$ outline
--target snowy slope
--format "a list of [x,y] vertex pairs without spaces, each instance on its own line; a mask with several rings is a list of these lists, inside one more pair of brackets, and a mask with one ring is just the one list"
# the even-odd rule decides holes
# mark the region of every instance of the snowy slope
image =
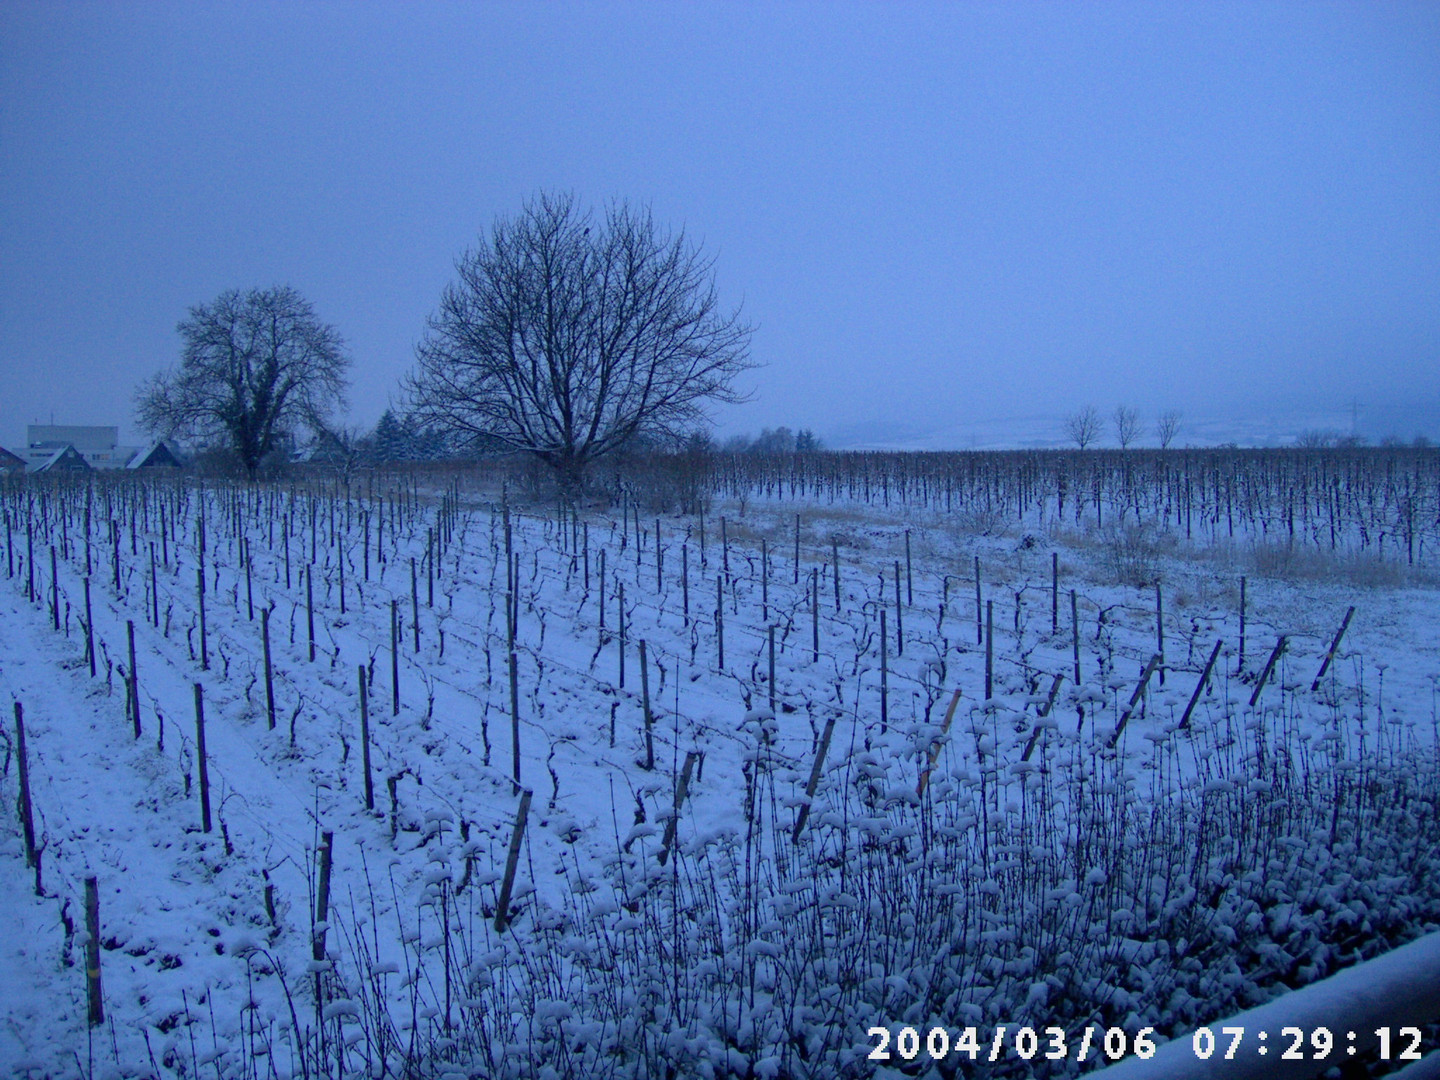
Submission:
[[[0,1067],[36,1075],[305,1075],[322,1061],[465,1075],[527,1075],[541,1061],[565,1075],[643,1075],[667,1061],[699,1075],[868,1075],[871,1023],[1111,1022],[1168,1026],[1260,999],[1440,920],[1432,818],[1409,830],[1396,825],[1434,792],[1437,593],[1250,580],[1245,677],[1239,677],[1234,579],[1215,563],[1165,557],[1166,666],[1109,746],[1156,644],[1154,591],[1114,582],[1099,552],[1075,534],[966,536],[941,514],[779,503],[726,504],[701,521],[670,517],[640,519],[594,512],[581,524],[513,510],[520,782],[534,792],[506,932],[491,922],[516,815],[505,605],[505,519],[488,491],[390,491],[388,499],[336,499],[334,491],[156,489],[139,505],[115,488],[118,547],[95,521],[90,557],[98,675],[84,661],[82,502],[74,492],[35,542],[36,601],[26,601],[25,543],[14,533],[15,574],[0,583],[0,703],[23,702],[45,895],[35,897],[16,820],[0,835],[13,922],[5,931]],[[84,987],[84,879],[99,883],[106,1025],[87,1026]],[[214,831],[200,832],[193,686],[203,686]],[[1075,688],[1068,602],[1051,631],[1051,550],[1081,619],[1082,686]],[[357,666],[368,679],[376,810],[363,807]],[[320,839],[335,834],[323,962],[313,962]],[[978,554],[993,621],[994,686],[987,698],[972,572]],[[142,734],[126,716],[126,621],[135,623]],[[791,837],[826,725],[833,734],[802,841]],[[687,753],[698,757],[672,850],[658,860]],[[260,624],[269,607],[278,726],[268,728]],[[1215,639],[1223,657],[1186,730],[1176,728]],[[1359,610],[1322,687],[1309,684],[1348,605]],[[204,510],[207,667],[202,669],[196,572]],[[400,711],[391,715],[391,601],[400,620]],[[310,661],[302,565],[313,560],[317,655]],[[1289,645],[1254,708],[1255,678],[1280,632]],[[48,549],[56,542],[62,630],[51,628]],[[448,530],[432,599],[426,574],[430,535]],[[169,549],[156,563],[160,625],[150,624],[150,543]],[[776,712],[769,712],[769,627],[776,627]],[[724,602],[725,665],[718,664],[716,577]],[[625,680],[620,686],[619,585],[625,585]],[[1190,962],[1171,948],[1180,927],[1196,944]],[[605,628],[600,630],[600,552],[605,551]],[[799,567],[789,530],[803,516]],[[842,553],[839,606],[830,555]],[[1045,717],[1054,674],[1068,676]]]

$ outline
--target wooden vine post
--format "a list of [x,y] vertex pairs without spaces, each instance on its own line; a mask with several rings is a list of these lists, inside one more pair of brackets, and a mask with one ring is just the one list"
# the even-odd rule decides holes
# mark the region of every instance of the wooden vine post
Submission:
[[309,662],[314,663],[316,656],[316,649],[314,615],[312,575],[312,563],[307,563],[305,567],[306,608],[307,621],[308,655]]
[[769,579],[768,548],[766,539],[762,537],[761,541],[762,585],[762,622],[768,622],[768,585]]
[[[252,573],[249,537],[241,537],[241,554],[245,566],[246,576],[247,621],[253,622],[254,615],[253,598]],[[153,581],[155,568],[153,542],[151,548],[151,568]],[[342,578],[342,612],[343,610],[343,576]]]
[[896,632],[896,657],[903,656],[904,637],[903,632],[903,609],[901,601],[901,586],[899,562],[896,559],[894,568],[895,578]]
[[521,798],[507,856],[506,866],[499,895],[497,900],[494,927],[497,932],[503,932],[507,927],[509,903],[532,795],[529,789],[521,791]]
[[262,637],[264,672],[268,726],[269,730],[274,730],[276,725],[275,714],[275,704],[269,628],[270,608],[262,608]]
[[664,866],[675,841],[679,815],[681,807],[688,794],[688,789],[697,755],[695,751],[687,751],[681,774],[674,794],[673,811],[667,824],[658,858],[660,865]]
[[412,556],[410,560],[412,595],[412,624],[414,644],[414,651],[417,655],[420,651],[420,633],[418,609],[418,588],[416,559]]
[[1161,585],[1157,580],[1154,587],[1155,591],[1156,645],[1156,652],[1161,656],[1161,663],[1159,669],[1159,685],[1164,687],[1166,674],[1164,659],[1164,640],[1163,609]]
[[906,529],[904,533],[905,545],[906,579],[906,586],[907,604],[913,606],[913,581],[911,551],[911,539],[910,530]]
[[51,590],[51,609],[53,629],[58,632],[60,629],[59,598],[57,560],[57,552],[53,542],[50,546]]
[[650,771],[654,769],[653,716],[650,699],[646,640],[641,638],[638,644],[642,691],[642,702],[646,748],[645,768]]
[[197,760],[202,823],[202,830],[207,833],[212,831],[210,796],[206,747],[202,684],[196,682],[194,686],[194,696],[196,727]]
[[139,701],[138,674],[136,667],[136,653],[133,620],[127,620],[127,631],[129,666],[127,674],[127,707],[129,711],[135,738],[141,738],[141,723]]
[[1073,677],[1077,689],[1081,686],[1080,644],[1078,617],[1078,604],[1076,590],[1072,589],[1070,593],[1070,603],[1072,627]]
[[1114,747],[1117,743],[1128,721],[1146,690],[1149,680],[1161,662],[1161,656],[1157,653],[1152,656],[1146,667],[1132,695],[1109,740],[1109,746]]
[[993,696],[993,599],[985,602],[985,635],[984,639],[985,651],[985,697],[988,702]]
[[1241,674],[1244,670],[1246,643],[1246,627],[1247,609],[1246,600],[1247,580],[1243,575],[1240,579],[1239,621],[1239,647],[1236,673]]
[[86,950],[86,972],[89,1026],[94,1027],[104,1023],[104,1014],[100,967],[100,931],[97,877],[90,876],[85,879],[85,910],[87,937]]
[[392,708],[392,716],[398,716],[400,705],[400,692],[398,667],[399,634],[397,601],[392,598],[390,605],[391,625]]
[[[158,629],[160,625],[159,612],[158,579],[157,564],[154,541],[150,541],[149,546],[151,590],[151,604],[150,611],[152,625]],[[247,596],[249,586],[247,577]]]
[[513,559],[513,534],[508,499],[502,504],[503,522],[503,530],[505,545],[507,606],[506,611],[507,621],[513,622],[513,598],[516,590],[515,575],[515,565]]
[[368,690],[365,665],[361,664],[357,666],[361,725],[362,755],[362,762],[364,774],[364,789],[365,803],[367,811],[374,811],[374,795],[371,762],[371,753],[368,702]]
[[205,596],[206,592],[205,588],[203,567],[196,567],[197,581],[198,607],[201,657],[201,664],[202,670],[208,670],[208,647]]
[[819,651],[819,610],[818,585],[819,567],[812,567],[811,593],[812,609],[812,663],[818,663]]
[[[318,855],[319,860],[315,928],[312,944],[312,958],[316,961],[323,961],[326,957],[325,941],[328,924],[331,876],[333,861],[333,831],[323,831]],[[320,973],[316,972],[318,990]]]
[[928,759],[918,780],[916,792],[917,796],[923,796],[931,773],[942,749],[944,739],[950,728],[960,700],[962,695],[961,689],[957,687],[953,693],[951,700],[947,708],[941,731],[932,744],[927,756]]
[[888,652],[887,613],[885,607],[881,606],[879,610],[880,622],[879,642],[880,660],[880,712],[882,732],[888,732]]
[[977,645],[983,644],[984,639],[980,559],[978,554],[974,558],[974,570],[977,638]]
[[717,575],[716,582],[716,618],[717,640],[717,668],[723,672],[725,666],[724,653],[723,587],[721,575]]
[[33,809],[29,781],[28,762],[22,705],[17,700],[14,704],[14,713],[19,779],[21,821],[25,846],[27,866],[33,869],[38,867],[38,856],[33,819]]
[[792,842],[797,843],[808,819],[810,809],[824,765],[836,721],[834,715],[830,715],[827,719],[817,750],[816,758],[807,784],[805,802],[800,806],[792,833]]
[[91,679],[95,678],[97,673],[96,657],[91,597],[91,587],[90,578],[88,574],[84,579],[85,621],[86,633],[86,658],[88,662]]
[[[1038,712],[1038,717],[1042,720],[1047,717],[1052,710],[1064,677],[1064,673],[1055,673],[1046,703]],[[1020,760],[1025,761],[1029,760],[1037,743],[1042,730],[1042,725],[1038,722],[1033,729]]]
[[1270,678],[1279,659],[1285,650],[1288,640],[1287,635],[1281,634],[1278,638],[1252,694],[1248,704],[1251,708],[1255,707],[1262,691]]
[[[508,676],[509,682],[512,737],[512,777],[514,784],[518,787],[520,783],[521,768],[520,757],[520,732],[518,686],[518,665],[515,640],[516,625],[513,619],[507,619],[508,643]],[[507,610],[511,602],[511,595],[507,594]]]
[[1222,646],[1222,639],[1217,639],[1210,655],[1179,723],[1179,728],[1183,729],[1188,727],[1193,712],[1210,678],[1213,668]]
[[1331,643],[1324,659],[1311,685],[1311,691],[1315,693],[1319,688],[1320,682],[1328,670],[1343,637],[1355,612],[1355,605],[1350,605]]

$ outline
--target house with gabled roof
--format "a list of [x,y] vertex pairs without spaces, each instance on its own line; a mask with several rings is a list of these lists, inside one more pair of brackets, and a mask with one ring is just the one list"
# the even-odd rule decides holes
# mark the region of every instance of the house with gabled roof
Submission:
[[91,471],[92,467],[75,447],[69,444],[57,449],[37,467],[31,471],[37,474],[53,472],[76,471]]
[[133,470],[155,468],[182,468],[182,463],[172,450],[163,442],[158,442],[137,452],[125,465],[126,470]]
[[23,474],[27,468],[25,460],[0,446],[0,476],[17,475]]

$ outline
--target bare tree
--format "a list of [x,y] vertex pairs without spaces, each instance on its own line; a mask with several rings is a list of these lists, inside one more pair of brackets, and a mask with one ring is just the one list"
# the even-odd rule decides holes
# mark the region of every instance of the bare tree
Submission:
[[1168,448],[1178,433],[1181,425],[1181,412],[1177,409],[1169,409],[1159,415],[1156,425],[1156,435],[1162,449]]
[[264,290],[228,290],[209,304],[196,305],[178,325],[183,344],[179,367],[156,374],[136,391],[136,409],[141,426],[157,437],[187,436],[219,442],[234,452],[251,477],[265,457],[285,444],[300,426],[321,432],[332,409],[342,404],[349,361],[343,339],[334,327],[320,322],[308,301],[287,285]]
[[600,220],[576,207],[573,196],[541,193],[514,219],[496,219],[488,239],[456,261],[457,281],[446,289],[417,351],[417,365],[406,385],[419,417],[475,441],[489,439],[508,449],[533,454],[551,466],[566,491],[578,491],[591,461],[644,438],[675,442],[707,422],[706,404],[746,400],[732,385],[735,377],[752,366],[747,355],[751,327],[719,310],[710,259],[703,258],[684,237],[659,230],[648,211],[614,203]]
[[1117,406],[1112,414],[1112,421],[1120,448],[1125,449],[1138,438],[1141,426],[1137,411],[1122,404]]
[[1101,417],[1095,406],[1089,404],[1077,412],[1067,417],[1064,423],[1065,434],[1070,441],[1075,442],[1078,448],[1083,450],[1098,437],[1101,427]]

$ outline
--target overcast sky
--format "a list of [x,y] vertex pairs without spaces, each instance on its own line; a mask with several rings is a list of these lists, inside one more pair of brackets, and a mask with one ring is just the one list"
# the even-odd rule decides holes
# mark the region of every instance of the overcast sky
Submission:
[[1407,409],[1440,432],[1440,3],[702,4],[20,3],[0,0],[0,443],[21,444],[28,422],[114,423],[133,434],[133,387],[179,357],[175,326],[189,308],[229,288],[293,284],[348,339],[354,358],[351,420],[370,426],[394,394],[459,252],[541,188],[573,190],[584,203],[639,200],[715,254],[718,292],[755,322],[753,402],[719,415],[722,434],[788,423],[848,443],[886,431],[929,431],[932,444],[977,428],[1051,424],[1079,403],[1182,409],[1192,418]]

